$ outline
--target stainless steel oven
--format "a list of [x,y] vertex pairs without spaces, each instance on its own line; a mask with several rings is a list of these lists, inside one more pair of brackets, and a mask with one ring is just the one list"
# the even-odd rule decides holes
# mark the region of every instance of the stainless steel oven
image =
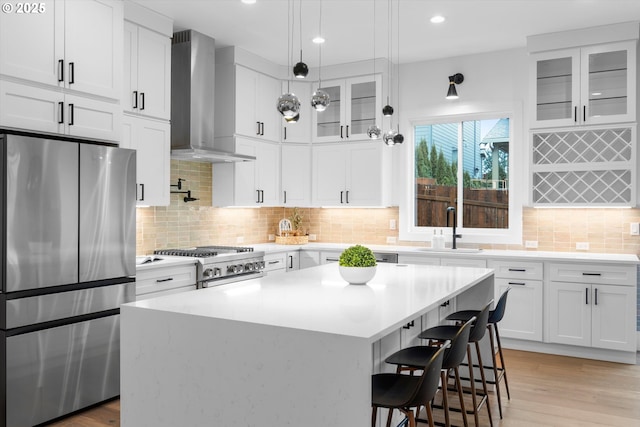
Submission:
[[157,250],[153,253],[160,255],[185,256],[197,258],[197,288],[199,289],[231,283],[260,277],[264,275],[265,264],[263,251],[255,251],[249,247],[219,246],[203,246],[189,249],[169,249]]

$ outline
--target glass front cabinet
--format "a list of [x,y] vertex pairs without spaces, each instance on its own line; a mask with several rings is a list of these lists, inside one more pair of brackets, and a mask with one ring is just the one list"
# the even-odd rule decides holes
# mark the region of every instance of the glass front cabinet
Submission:
[[602,45],[597,45],[573,49],[538,53],[531,55],[531,91],[534,101],[532,123],[533,128],[555,127],[615,123],[635,121],[636,85],[636,41],[631,41]]
[[367,128],[376,122],[381,128],[381,76],[374,75],[327,81],[322,82],[321,89],[328,93],[330,98],[330,103],[326,110],[320,112],[312,111],[313,119],[313,142],[334,142],[367,139]]

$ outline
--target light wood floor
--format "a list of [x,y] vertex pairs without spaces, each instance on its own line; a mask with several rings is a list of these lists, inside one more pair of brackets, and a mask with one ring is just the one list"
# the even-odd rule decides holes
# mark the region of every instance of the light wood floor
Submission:
[[[502,384],[504,418],[500,421],[494,393],[489,393],[493,412],[494,426],[508,427],[575,426],[618,426],[623,427],[640,426],[640,365],[628,365],[510,350],[504,350],[512,400],[507,401],[505,388]],[[114,400],[51,424],[55,427],[88,427],[119,426],[120,400]],[[486,409],[481,408],[481,425],[489,426]],[[460,415],[454,415],[453,423],[461,425]],[[469,421],[473,426],[473,416]]]

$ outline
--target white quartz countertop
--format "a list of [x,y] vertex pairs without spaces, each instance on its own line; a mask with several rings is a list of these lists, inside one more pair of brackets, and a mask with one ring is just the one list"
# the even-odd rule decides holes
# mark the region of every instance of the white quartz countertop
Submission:
[[378,264],[376,276],[366,285],[349,285],[341,278],[336,264],[328,264],[307,269],[285,273],[270,274],[261,278],[136,302],[126,305],[139,308],[274,326],[363,338],[374,342],[413,319],[429,311],[448,299],[461,293],[492,275],[491,269],[416,265]]
[[145,256],[136,256],[136,271],[143,271],[155,268],[174,266],[196,264],[198,261],[196,257],[173,256],[157,255],[147,255]]
[[[430,257],[457,257],[491,259],[512,259],[516,258],[545,261],[587,261],[629,264],[639,264],[638,256],[633,254],[621,254],[586,252],[564,252],[542,251],[510,250],[481,250],[477,252],[468,252],[463,249],[459,252],[448,249],[442,251],[432,250],[428,248],[412,246],[370,245],[364,245],[376,252],[388,252],[406,255]],[[251,245],[256,250],[261,250],[268,254],[299,250],[320,251],[341,251],[354,244],[334,243],[311,243],[303,245],[281,245],[272,243]]]

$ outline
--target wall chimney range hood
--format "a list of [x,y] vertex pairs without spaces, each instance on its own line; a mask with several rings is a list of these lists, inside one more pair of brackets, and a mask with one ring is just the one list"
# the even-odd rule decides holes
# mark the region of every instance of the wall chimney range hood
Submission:
[[173,34],[171,68],[171,159],[213,163],[251,161],[256,161],[255,157],[236,153],[214,141],[214,92],[215,70],[215,40],[205,35],[192,30],[185,30]]

